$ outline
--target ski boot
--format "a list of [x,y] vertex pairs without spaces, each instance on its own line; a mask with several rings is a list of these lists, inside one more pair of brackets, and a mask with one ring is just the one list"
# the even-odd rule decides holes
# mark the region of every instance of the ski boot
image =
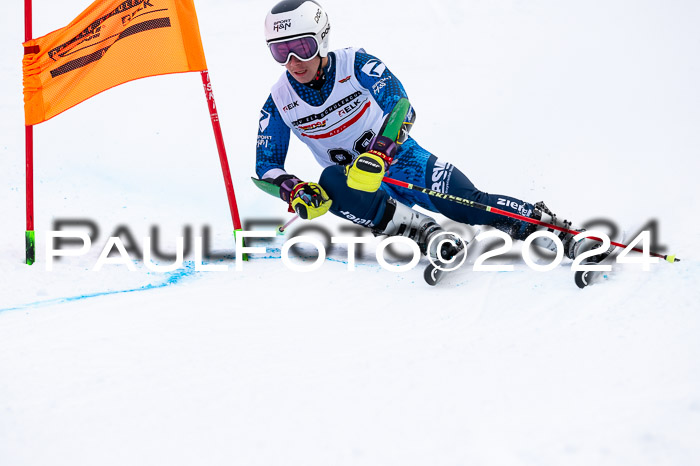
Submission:
[[[590,250],[601,244],[601,242],[590,238],[586,238],[579,241],[574,241],[574,234],[532,224],[526,234],[526,236],[536,231],[546,230],[551,232],[558,236],[564,247],[564,255],[573,260],[581,254]],[[572,222],[565,220],[561,220],[541,201],[535,204],[531,218],[560,227],[567,230],[572,230]],[[556,253],[556,245],[554,241],[549,238],[541,237],[534,240],[533,244]],[[610,255],[615,247],[611,245],[608,249],[594,256],[588,258],[587,263],[598,263],[602,261]],[[584,232],[586,229],[579,229],[574,231]]]
[[390,197],[386,204],[385,212],[381,220],[372,231],[374,235],[403,236],[409,238],[417,243],[423,255],[427,255],[435,261],[450,262],[465,246],[464,242],[458,236],[444,230],[433,218],[416,211]]

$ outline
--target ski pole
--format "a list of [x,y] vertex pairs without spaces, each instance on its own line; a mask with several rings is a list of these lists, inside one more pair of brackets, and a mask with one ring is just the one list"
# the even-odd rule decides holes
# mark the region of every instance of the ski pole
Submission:
[[[430,196],[464,205],[496,214],[513,218],[530,223],[546,227],[558,231],[576,235],[582,232],[564,228],[521,215],[452,195],[435,191],[409,183],[393,179],[385,176],[382,181],[395,185],[423,193]],[[653,252],[649,252],[651,256],[661,258],[671,263],[681,261],[673,255],[664,255]],[[611,245],[625,249],[629,246],[611,241]],[[603,243],[602,239],[592,236],[587,237]],[[638,252],[643,252],[643,250],[636,248],[631,249]]]
[[278,232],[280,233],[284,233],[285,230],[294,222],[299,218],[299,215],[297,213],[296,215],[292,217],[292,219],[287,222],[287,223],[283,225],[278,227]]

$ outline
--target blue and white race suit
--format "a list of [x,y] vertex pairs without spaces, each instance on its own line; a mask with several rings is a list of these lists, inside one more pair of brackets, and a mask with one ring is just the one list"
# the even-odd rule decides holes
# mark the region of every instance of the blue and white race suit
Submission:
[[[382,183],[380,190],[375,193],[360,192],[347,187],[343,166],[366,150],[371,140],[378,132],[385,117],[399,100],[408,97],[403,85],[382,61],[361,49],[347,48],[328,53],[328,63],[324,69],[325,82],[319,91],[298,82],[286,71],[273,86],[270,95],[261,110],[256,153],[256,174],[262,179],[273,179],[286,173],[284,168],[291,133],[307,145],[320,165],[325,168],[319,182],[333,200],[332,213],[361,225],[372,227],[382,218],[386,199],[390,196],[411,207],[417,205],[462,223],[493,225],[522,240],[527,224],[522,222],[440,199],[431,198],[422,193]],[[529,216],[532,212],[532,204],[507,196],[489,194],[478,190],[464,174],[451,164],[443,162],[417,144],[410,136],[399,148],[387,173],[389,177],[442,192]]]

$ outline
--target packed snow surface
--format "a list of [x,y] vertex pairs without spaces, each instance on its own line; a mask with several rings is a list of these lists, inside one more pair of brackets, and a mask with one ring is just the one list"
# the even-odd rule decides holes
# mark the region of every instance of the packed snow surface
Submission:
[[[475,243],[464,266],[433,289],[422,281],[422,265],[401,274],[381,268],[373,254],[381,240],[372,238],[349,272],[347,246],[336,245],[315,272],[292,272],[280,259],[283,244],[309,224],[341,237],[347,224],[329,216],[310,222],[297,221],[286,236],[250,241],[250,246],[266,248],[236,270],[233,229],[199,74],[153,77],[114,88],[35,128],[36,265],[24,265],[24,139],[21,77],[22,1],[6,2],[0,32],[0,158],[0,464],[4,465],[557,465],[700,465],[700,323],[698,175],[700,171],[700,3],[688,0],[496,1],[324,0],[332,25],[331,48],[358,46],[383,59],[405,86],[419,116],[412,134],[422,146],[463,170],[480,189],[540,201],[578,224],[605,218],[629,235],[642,228],[653,229],[655,247],[683,259],[676,264],[620,264],[603,282],[580,291],[574,284],[570,260],[549,272],[536,272],[524,263],[517,243],[509,255],[486,263],[515,266],[508,272],[475,272],[472,267],[485,246]],[[196,0],[197,11],[242,219],[253,230],[269,230],[291,218],[283,205],[251,184],[259,110],[282,69],[271,58],[263,40],[262,22],[273,1]],[[127,232],[140,252],[155,232],[160,250],[170,253],[189,227],[192,238],[208,236],[219,258],[206,262],[229,271],[197,271],[192,252],[176,270],[155,273],[134,257],[134,271],[120,263],[92,271],[113,232]],[[48,232],[65,220],[90,220],[100,229],[88,254],[56,260],[49,272],[45,255]],[[34,0],[35,37],[69,24],[90,2]],[[286,168],[304,179],[315,180],[321,171],[301,142],[293,141]],[[291,261],[303,267],[314,263],[314,248],[305,242]]]

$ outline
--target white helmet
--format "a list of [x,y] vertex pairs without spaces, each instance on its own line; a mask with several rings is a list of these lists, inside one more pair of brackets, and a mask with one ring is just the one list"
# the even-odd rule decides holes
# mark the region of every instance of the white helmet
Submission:
[[267,15],[265,21],[265,37],[268,45],[300,37],[313,37],[318,47],[318,54],[322,57],[326,57],[329,50],[329,42],[328,38],[330,27],[328,16],[320,5],[314,0],[283,0],[275,5]]

